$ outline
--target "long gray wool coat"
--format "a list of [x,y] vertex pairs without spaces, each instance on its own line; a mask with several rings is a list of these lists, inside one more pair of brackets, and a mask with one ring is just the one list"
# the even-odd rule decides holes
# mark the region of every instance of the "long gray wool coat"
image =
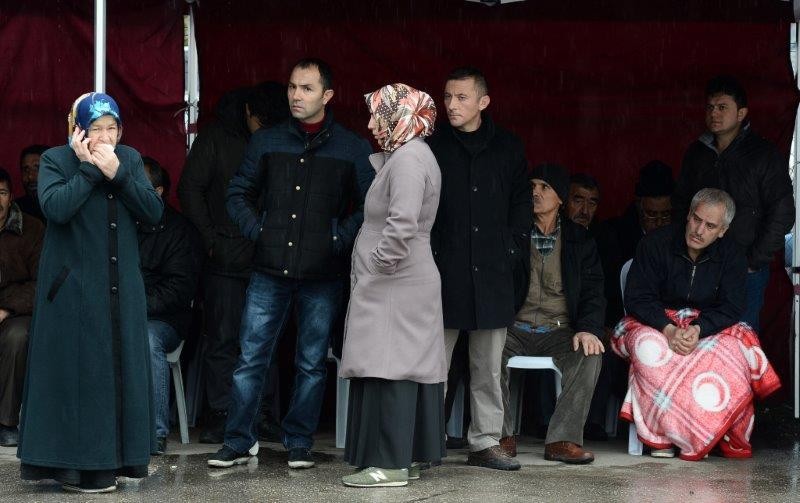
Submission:
[[128,146],[117,145],[115,151],[121,163],[115,177],[109,182],[93,164],[79,161],[69,145],[46,150],[40,161],[38,185],[42,209],[48,221],[40,262],[34,313],[29,341],[27,374],[23,399],[18,456],[28,465],[85,470],[102,470],[147,465],[155,439],[150,362],[144,284],[140,273],[136,220],[155,225],[162,215],[163,203],[145,175],[140,154]]
[[391,153],[376,153],[369,158],[377,174],[366,196],[364,210],[364,222],[356,241],[352,257],[351,296],[347,315],[340,376],[345,378],[368,377],[396,380],[408,380],[426,384],[444,382],[448,376],[444,346],[440,275],[434,262],[430,245],[430,231],[435,219],[441,186],[441,176],[437,162],[424,140],[415,138]]

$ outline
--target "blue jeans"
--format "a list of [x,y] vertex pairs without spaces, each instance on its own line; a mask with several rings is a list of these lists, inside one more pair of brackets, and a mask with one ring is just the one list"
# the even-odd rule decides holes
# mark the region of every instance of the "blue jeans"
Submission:
[[238,452],[246,452],[257,440],[257,418],[268,367],[293,305],[297,316],[297,340],[295,361],[296,371],[294,389],[288,411],[282,423],[284,445],[287,449],[298,448],[310,449],[313,444],[312,436],[318,425],[326,379],[326,360],[331,329],[339,311],[344,285],[341,280],[303,280],[283,278],[256,272],[252,275],[247,291],[240,333],[241,352],[233,378],[230,406],[227,417],[224,444]]
[[165,355],[175,350],[182,340],[171,326],[163,321],[155,320],[148,320],[147,326],[150,347],[155,415],[156,431],[156,437],[167,437],[169,433],[169,408],[170,386],[170,369]]
[[749,324],[756,332],[760,333],[760,324],[759,315],[764,302],[764,295],[769,279],[769,266],[765,266],[754,272],[748,272],[746,282],[746,308],[741,320]]

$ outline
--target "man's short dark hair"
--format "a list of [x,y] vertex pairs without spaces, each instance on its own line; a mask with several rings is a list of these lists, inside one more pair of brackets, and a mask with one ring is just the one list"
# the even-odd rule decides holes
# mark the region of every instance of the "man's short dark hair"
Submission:
[[598,183],[596,179],[590,175],[583,173],[577,173],[570,176],[569,180],[570,184],[575,184],[583,188],[590,190],[596,190],[600,193],[600,188]]
[[255,86],[249,90],[248,95],[245,101],[249,108],[251,114],[258,118],[263,128],[270,127],[284,121],[290,117],[286,90],[286,86],[274,81],[265,81]]
[[9,191],[13,192],[13,188],[11,178],[9,174],[4,168],[0,167],[0,183],[6,182]]
[[464,80],[470,78],[474,79],[475,85],[480,96],[488,95],[488,85],[484,74],[478,69],[474,67],[465,66],[463,67],[459,67],[451,71],[449,75],[447,76],[446,81],[457,80]]
[[747,96],[743,87],[735,77],[728,75],[719,75],[709,80],[706,86],[705,94],[707,98],[721,94],[731,96],[739,108],[747,107]]
[[294,65],[293,69],[296,68],[307,69],[315,66],[319,72],[323,90],[333,89],[333,75],[332,70],[329,64],[321,59],[311,57],[313,58],[304,58],[300,60]]
[[25,156],[33,154],[39,155],[41,156],[49,147],[45,145],[37,144],[33,144],[35,145],[30,145],[22,149],[20,156],[20,166]]
[[142,159],[143,163],[146,167],[148,176],[154,187],[162,187],[164,195],[168,194],[171,186],[171,181],[168,173],[160,164],[160,163],[151,157],[143,156]]

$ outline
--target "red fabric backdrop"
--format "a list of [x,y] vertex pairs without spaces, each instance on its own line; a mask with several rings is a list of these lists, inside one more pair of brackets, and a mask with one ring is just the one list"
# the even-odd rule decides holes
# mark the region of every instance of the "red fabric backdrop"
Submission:
[[[797,98],[788,59],[790,5],[776,0],[649,0],[534,0],[491,8],[458,0],[354,2],[343,0],[308,0],[304,2],[264,2],[256,0],[202,1],[197,10],[201,76],[201,122],[209,120],[216,100],[228,89],[269,79],[284,82],[295,59],[313,54],[331,62],[336,76],[333,110],[342,122],[365,135],[367,116],[361,95],[391,81],[402,81],[429,91],[440,105],[444,77],[452,67],[468,63],[482,68],[488,76],[492,101],[489,110],[498,122],[515,131],[525,142],[531,163],[561,162],[574,171],[586,171],[599,179],[604,193],[600,217],[616,215],[628,204],[639,166],[652,159],[660,158],[677,169],[686,146],[702,131],[704,82],[719,71],[738,75],[749,91],[753,128],[788,152]],[[18,181],[18,152],[29,143],[59,144],[66,141],[65,117],[72,100],[93,86],[92,2],[76,0],[41,0],[33,6],[2,0],[0,9],[0,138],[0,161]],[[183,81],[181,0],[108,1],[108,92],[118,99],[125,123],[124,142],[161,160],[176,180],[184,159],[182,114]],[[788,286],[784,275],[775,269],[764,315],[764,345],[785,380],[788,375]]]
[[[41,0],[36,2],[2,2],[0,9],[0,104],[0,135],[3,147],[0,151],[0,164],[12,174],[17,195],[23,193],[19,181],[19,151],[28,144],[39,143],[53,146],[67,143],[66,116],[72,103],[80,94],[94,90],[94,15],[93,2],[78,0]],[[121,108],[124,130],[122,142],[158,159],[177,177],[184,158],[183,114],[173,117],[184,105],[182,1],[142,0],[132,3],[119,0],[109,0],[107,14],[107,72],[106,91],[115,98]]]

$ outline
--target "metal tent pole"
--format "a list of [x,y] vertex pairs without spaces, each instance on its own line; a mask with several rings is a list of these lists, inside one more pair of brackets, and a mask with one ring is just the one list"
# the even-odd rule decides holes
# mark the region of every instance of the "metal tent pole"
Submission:
[[[794,360],[793,364],[794,418],[800,418],[800,291],[800,275],[797,271],[800,264],[800,246],[798,246],[798,228],[799,209],[797,203],[800,199],[800,181],[798,177],[798,159],[800,159],[800,107],[796,116],[793,145],[793,162],[790,168],[793,174],[794,194],[796,212],[792,240],[793,249],[792,266],[793,302],[793,324],[794,328],[793,347]],[[800,24],[792,23],[790,50],[792,54],[792,61],[797,85],[800,90],[800,55],[797,46]]]
[[95,0],[95,49],[94,82],[94,92],[105,92],[106,76],[106,0]]

